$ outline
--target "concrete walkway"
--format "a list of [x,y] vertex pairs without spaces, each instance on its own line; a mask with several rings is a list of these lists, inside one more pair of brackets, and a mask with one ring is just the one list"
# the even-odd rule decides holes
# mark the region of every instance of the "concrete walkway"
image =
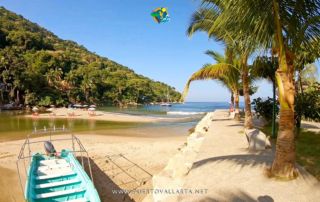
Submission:
[[189,173],[185,176],[183,188],[187,190],[188,194],[180,194],[176,199],[179,201],[190,202],[195,201],[199,202],[226,201],[252,201],[269,202],[273,201],[280,202],[315,202],[320,201],[320,183],[310,174],[300,168],[300,175],[296,180],[288,181],[281,181],[269,178],[265,175],[265,171],[272,163],[274,153],[271,149],[261,152],[253,153],[249,153],[247,148],[248,146],[246,138],[243,132],[243,124],[232,120],[219,120],[219,117],[227,116],[221,111],[214,114],[214,121],[211,122],[209,129],[205,136],[202,144],[195,160]]

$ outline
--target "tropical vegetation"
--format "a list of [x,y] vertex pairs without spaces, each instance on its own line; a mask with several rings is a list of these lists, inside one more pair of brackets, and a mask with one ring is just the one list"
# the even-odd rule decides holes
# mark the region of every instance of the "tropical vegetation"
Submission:
[[275,79],[277,84],[280,109],[279,127],[276,145],[276,155],[270,170],[272,175],[279,178],[291,179],[297,177],[297,172],[295,166],[296,159],[295,148],[295,137],[294,133],[295,127],[295,72],[304,69],[305,65],[314,62],[314,60],[320,57],[320,49],[319,45],[320,35],[320,2],[317,0],[263,0],[261,1],[249,0],[227,1],[215,0],[203,0],[199,10],[193,15],[188,32],[203,31],[207,32],[209,37],[224,42],[227,46],[232,44],[241,59],[241,72],[245,98],[246,114],[246,128],[252,125],[250,110],[250,99],[248,91],[248,80],[250,72],[247,62],[249,57],[255,52],[259,52],[265,55],[278,58],[278,66],[275,72]]
[[[228,58],[223,56],[216,52],[207,50],[206,54],[212,57],[216,62],[216,64],[205,64],[201,69],[194,73],[192,75],[189,79],[184,89],[182,96],[182,100],[184,100],[189,90],[190,85],[192,81],[199,80],[204,80],[209,79],[216,80],[228,88],[231,94],[231,104],[235,109],[236,117],[239,118],[239,92],[241,84],[240,83],[240,73],[238,67],[237,61],[228,59]],[[226,49],[226,55],[228,55],[228,49]]]
[[[232,26],[220,26],[216,28],[212,26],[215,21],[219,19],[219,10],[223,8],[221,3],[214,4],[214,1],[203,1],[203,4],[201,8],[193,14],[190,24],[188,28],[187,33],[191,37],[195,32],[202,31],[206,32],[210,38],[213,38],[218,41],[225,43],[228,50],[227,53],[228,53],[227,57],[230,62],[237,57],[242,84],[242,93],[244,97],[245,105],[245,122],[244,126],[249,129],[253,127],[251,108],[250,93],[250,82],[249,67],[247,63],[249,56],[254,52],[255,45],[250,42],[246,37],[238,38],[236,41],[230,34],[233,30]],[[216,7],[212,7],[213,3]]]
[[141,103],[160,102],[165,100],[168,93],[172,101],[178,101],[180,98],[180,93],[173,88],[163,83],[155,81],[141,75],[136,74],[134,71],[111,60],[91,52],[84,47],[72,41],[60,39],[52,33],[34,23],[27,20],[22,17],[11,12],[0,6],[0,105],[12,102],[19,104],[48,106],[52,104],[59,105],[64,105],[68,103],[80,103],[113,104],[122,106],[132,103]]
[[273,117],[273,113],[269,113],[274,110],[274,105],[275,107],[275,115],[277,115],[279,110],[277,103],[274,103],[274,99],[269,97],[265,99],[264,99],[260,97],[253,99],[253,102],[252,102],[254,110],[258,118],[263,117],[265,121],[269,122],[272,121]]
[[[266,79],[270,82],[272,83],[272,109],[261,109],[261,110],[265,110],[265,112],[272,111],[272,116],[270,120],[272,120],[272,137],[275,138],[276,136],[276,127],[275,129],[276,123],[276,116],[278,113],[278,109],[276,97],[276,71],[278,67],[278,58],[276,57],[258,56],[253,63],[252,74],[256,79],[260,78],[262,79]],[[268,121],[270,112],[269,114],[262,115],[265,117]],[[268,108],[268,105],[263,105],[261,106],[266,107]],[[256,111],[258,109],[256,108],[255,107],[255,111],[259,114],[260,113]],[[269,103],[269,99],[265,101],[265,102]],[[256,104],[255,100],[253,104]]]

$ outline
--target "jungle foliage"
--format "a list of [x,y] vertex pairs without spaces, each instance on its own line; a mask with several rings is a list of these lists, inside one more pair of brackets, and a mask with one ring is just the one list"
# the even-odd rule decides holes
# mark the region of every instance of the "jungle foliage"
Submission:
[[169,94],[171,101],[176,101],[180,99],[180,94],[172,87],[160,82],[154,81],[146,77],[137,74],[132,70],[113,61],[89,51],[84,47],[72,41],[60,39],[52,33],[36,24],[25,19],[21,16],[11,12],[0,6],[0,104],[12,102],[18,104],[41,105],[63,105],[69,103],[77,103],[113,104],[121,106],[132,103],[138,103],[161,102]]

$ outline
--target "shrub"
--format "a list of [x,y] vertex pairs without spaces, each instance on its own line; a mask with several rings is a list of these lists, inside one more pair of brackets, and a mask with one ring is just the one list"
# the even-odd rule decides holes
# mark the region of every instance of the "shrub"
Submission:
[[[273,99],[269,97],[266,99],[265,100],[259,97],[260,98],[253,99],[253,100],[252,104],[254,105],[254,109],[259,119],[260,116],[264,118],[265,118],[266,121],[270,121],[272,120],[273,104]],[[278,114],[279,110],[279,108],[277,104],[276,105],[276,114]]]
[[40,100],[38,104],[40,106],[48,106],[52,104],[53,104],[53,102],[50,96],[46,96]]
[[304,94],[300,94],[302,93],[296,95],[295,105],[296,119],[296,123],[297,127],[300,127],[301,122],[301,118],[308,120],[316,121],[319,122],[320,120],[320,83],[316,83],[311,86],[310,86],[305,90]]

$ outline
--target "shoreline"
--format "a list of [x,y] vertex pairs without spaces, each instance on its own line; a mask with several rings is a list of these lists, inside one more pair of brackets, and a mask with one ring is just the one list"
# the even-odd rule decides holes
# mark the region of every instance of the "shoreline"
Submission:
[[99,110],[92,112],[86,110],[78,109],[70,110],[66,108],[58,108],[49,113],[40,113],[37,115],[27,114],[29,115],[23,115],[23,117],[35,119],[78,119],[93,120],[106,121],[121,122],[144,123],[170,122],[175,122],[192,120],[194,118],[186,117],[158,117],[143,115],[132,115],[123,113],[119,113],[100,111]]

